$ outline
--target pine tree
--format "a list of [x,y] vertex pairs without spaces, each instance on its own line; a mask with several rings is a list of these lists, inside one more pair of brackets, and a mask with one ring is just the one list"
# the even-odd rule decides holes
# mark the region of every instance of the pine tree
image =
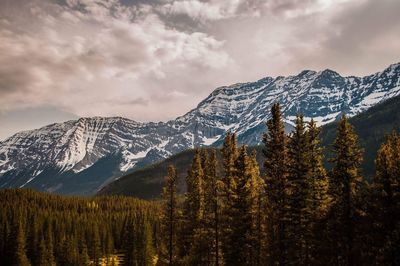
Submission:
[[223,255],[224,260],[226,260],[226,256],[230,253],[229,246],[229,236],[232,230],[231,226],[233,222],[233,218],[229,212],[229,206],[232,202],[232,198],[235,197],[234,192],[236,185],[235,180],[236,168],[235,163],[237,159],[238,155],[237,142],[236,135],[228,132],[225,138],[221,152],[222,153],[223,173],[220,184],[221,194],[221,214],[220,218],[221,228],[220,232],[221,238],[221,247]]
[[31,215],[33,216],[29,219],[30,221],[28,228],[27,237],[27,254],[30,261],[36,261],[37,259],[38,247],[40,244],[38,224],[37,218],[35,215]]
[[35,265],[40,266],[56,266],[55,261],[53,256],[52,251],[46,244],[45,240],[42,236],[42,238],[40,242],[38,251],[37,258]]
[[235,162],[238,156],[237,142],[236,135],[228,132],[225,138],[222,150],[223,162],[224,175],[221,181],[222,181],[224,187],[223,198],[224,196],[224,201],[229,202],[231,188],[236,169],[235,166]]
[[194,265],[203,265],[207,263],[208,259],[208,247],[205,213],[205,187],[204,182],[205,176],[205,172],[203,168],[204,162],[202,162],[202,158],[200,150],[196,150],[192,165],[188,172],[188,175],[186,180],[187,186],[187,191],[185,198],[183,214],[184,224],[184,248],[189,256],[183,257],[185,262]]
[[308,211],[311,217],[310,223],[308,225],[308,232],[310,233],[309,237],[307,254],[311,254],[309,258],[311,264],[316,264],[320,261],[323,261],[326,247],[327,238],[325,224],[326,217],[330,207],[329,187],[329,183],[326,171],[323,165],[323,154],[319,137],[320,130],[312,118],[308,125],[308,151],[310,167],[308,175],[308,181],[310,185],[308,199]]
[[378,152],[376,160],[376,174],[373,180],[372,189],[375,196],[376,205],[373,213],[370,215],[374,222],[373,226],[378,230],[381,241],[376,237],[370,245],[375,247],[375,255],[371,258],[376,258],[377,264],[384,265],[396,265],[400,263],[400,256],[397,251],[400,245],[400,241],[399,237],[400,233],[400,205],[397,203],[400,202],[400,135],[394,131],[381,146]]
[[311,183],[311,193],[310,197],[311,203],[310,205],[311,211],[314,215],[314,219],[320,219],[324,217],[327,213],[329,209],[330,204],[329,189],[329,182],[326,171],[323,165],[323,152],[321,146],[321,142],[319,138],[320,130],[312,118],[308,126],[309,153],[310,167],[309,176]]
[[248,185],[250,192],[250,199],[249,197],[251,208],[251,216],[252,224],[249,239],[251,243],[250,258],[251,265],[263,265],[264,261],[262,259],[262,248],[265,243],[264,220],[263,214],[264,204],[263,199],[264,193],[263,195],[264,184],[262,179],[261,179],[259,167],[257,160],[257,153],[255,149],[254,149],[251,155],[250,162],[250,178],[248,181]]
[[263,140],[264,146],[263,153],[265,158],[264,167],[266,172],[265,179],[266,219],[266,227],[268,258],[268,265],[284,265],[287,254],[286,247],[288,241],[286,234],[286,221],[285,221],[287,209],[287,190],[288,186],[287,173],[288,158],[287,151],[287,136],[285,135],[284,126],[280,109],[280,105],[277,103],[272,106],[271,110],[272,118],[267,121],[268,132],[264,133]]
[[19,266],[26,266],[31,265],[29,260],[26,254],[26,242],[25,231],[21,221],[19,221],[16,226],[15,229],[15,234],[16,235],[12,236],[11,247],[13,252],[12,255],[12,262],[11,260],[12,265]]
[[[99,229],[97,225],[93,225],[92,230],[92,236],[91,243],[90,247],[91,251],[90,255],[93,260],[95,264],[95,265],[99,264],[102,254],[101,253],[101,242],[100,240]],[[69,248],[74,251],[72,252],[76,252],[76,247],[72,246]]]
[[250,257],[252,245],[251,238],[252,219],[251,212],[251,193],[249,185],[251,177],[250,161],[247,152],[247,146],[242,146],[235,161],[235,168],[231,184],[230,201],[225,205],[226,213],[230,219],[230,223],[225,225],[228,229],[226,237],[224,257],[226,265],[250,265],[250,261],[252,258]]
[[361,150],[358,146],[357,140],[357,136],[345,115],[343,115],[338,127],[337,135],[333,147],[334,156],[332,160],[334,164],[330,180],[330,193],[333,200],[332,212],[333,216],[331,227],[332,250],[336,251],[332,263],[340,265],[354,265],[354,250],[355,226],[354,222],[356,218],[357,202],[357,198],[362,182],[359,170],[362,158],[362,154]]
[[[170,165],[168,168],[168,173],[165,179],[165,185],[163,190],[163,194],[162,233],[163,245],[167,249],[166,260],[169,265],[174,265],[176,257],[176,251],[175,249],[177,233],[177,222],[178,217],[177,210],[177,174],[176,170],[174,166]],[[163,257],[163,255],[160,256]]]
[[217,176],[217,165],[216,150],[214,149],[209,153],[206,149],[202,149],[202,158],[204,173],[204,194],[206,195],[205,200],[205,212],[204,217],[205,235],[207,243],[206,247],[207,249],[207,265],[219,265],[221,253],[220,250],[220,217],[221,207],[220,190],[220,182]]
[[286,217],[288,224],[286,228],[286,235],[290,240],[287,245],[288,253],[287,258],[288,264],[299,265],[309,265],[308,242],[309,230],[308,226],[311,221],[308,206],[308,198],[310,187],[308,176],[310,169],[309,151],[308,147],[309,141],[302,115],[298,115],[296,119],[295,128],[288,141],[288,179],[287,198],[288,212],[286,213]]

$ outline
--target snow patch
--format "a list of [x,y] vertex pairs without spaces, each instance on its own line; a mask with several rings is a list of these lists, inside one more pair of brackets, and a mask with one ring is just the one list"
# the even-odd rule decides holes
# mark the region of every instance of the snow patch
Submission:
[[211,138],[203,137],[202,140],[203,145],[208,146],[212,144],[218,140],[221,137],[217,135],[217,136]]

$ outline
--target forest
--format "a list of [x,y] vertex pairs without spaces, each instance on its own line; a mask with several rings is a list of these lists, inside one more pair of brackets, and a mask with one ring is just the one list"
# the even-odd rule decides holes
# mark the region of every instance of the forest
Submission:
[[361,176],[362,150],[359,146],[356,135],[346,116],[342,116],[337,129],[336,137],[331,147],[332,158],[328,158],[332,166],[329,171],[324,168],[319,129],[313,120],[306,124],[301,114],[297,117],[294,131],[286,135],[279,104],[275,104],[271,109],[272,117],[267,123],[268,131],[263,135],[264,176],[260,176],[260,167],[257,163],[255,151],[248,151],[246,145],[238,146],[235,134],[227,133],[222,149],[222,160],[217,160],[216,153],[201,149],[197,150],[186,178],[187,191],[182,200],[176,193],[177,175],[174,166],[170,166],[165,181],[161,225],[161,239],[159,263],[163,265],[400,265],[400,185],[400,135],[394,131],[381,146],[376,159],[376,174],[370,183]]
[[[268,129],[263,136],[264,165],[258,165],[255,151],[251,151],[246,145],[239,145],[234,133],[228,132],[221,149],[197,149],[186,177],[186,192],[183,196],[177,193],[177,172],[172,164],[166,174],[163,192],[158,201],[146,201],[123,196],[67,197],[21,189],[0,191],[0,265],[239,265],[400,265],[400,140],[400,135],[396,132],[389,134],[379,150],[375,161],[376,172],[372,180],[368,181],[364,179],[360,170],[363,152],[358,143],[356,135],[346,116],[342,116],[331,148],[330,169],[325,169],[323,162],[323,150],[319,134],[320,130],[314,121],[306,122],[300,114],[297,118],[294,130],[286,135],[279,103],[271,108],[272,118],[266,122]],[[259,174],[262,166],[266,174]]]
[[71,265],[81,266],[92,265],[154,265],[157,261],[157,247],[159,232],[159,220],[157,215],[160,211],[159,204],[126,197],[115,196],[88,198],[59,196],[26,189],[9,189],[0,191],[0,265],[13,265],[17,266],[36,265],[40,266]]

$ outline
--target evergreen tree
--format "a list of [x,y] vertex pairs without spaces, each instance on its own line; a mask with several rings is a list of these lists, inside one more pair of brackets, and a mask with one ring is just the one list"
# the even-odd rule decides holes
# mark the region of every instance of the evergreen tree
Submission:
[[255,149],[254,149],[251,155],[250,162],[250,179],[248,180],[248,184],[250,192],[250,199],[251,211],[250,209],[252,223],[250,235],[249,240],[252,244],[251,243],[250,265],[263,265],[264,261],[262,259],[262,248],[265,243],[264,220],[263,214],[264,208],[263,195],[264,184],[262,179],[261,179],[259,167],[257,160],[257,153]]
[[220,184],[221,192],[221,217],[220,221],[222,226],[220,231],[221,235],[221,249],[225,260],[229,253],[229,236],[231,233],[231,226],[233,218],[229,212],[229,206],[232,202],[232,198],[236,196],[234,192],[236,185],[235,180],[236,168],[235,163],[237,159],[238,155],[237,142],[236,135],[228,132],[224,140],[223,146],[221,151],[222,155],[223,173]]
[[307,254],[311,254],[309,257],[311,264],[316,264],[319,262],[323,261],[326,256],[327,251],[326,244],[327,240],[326,231],[326,225],[325,220],[330,207],[329,187],[329,183],[326,171],[323,165],[323,154],[319,137],[320,130],[312,118],[308,126],[308,150],[310,166],[308,176],[309,187],[308,204],[308,210],[311,217],[308,230],[309,237]]
[[176,256],[176,252],[174,248],[176,244],[177,231],[177,194],[177,174],[176,170],[174,166],[170,165],[168,168],[168,173],[165,179],[165,185],[163,191],[163,198],[162,229],[163,245],[167,249],[166,260],[169,265],[174,265],[175,258]]
[[46,244],[45,239],[42,237],[40,242],[38,251],[36,263],[35,265],[40,266],[54,266],[56,265],[52,251]]
[[332,263],[339,265],[354,265],[354,249],[355,227],[357,204],[357,198],[362,182],[359,170],[362,158],[362,154],[357,142],[357,136],[344,114],[338,126],[337,135],[333,147],[334,156],[332,160],[334,164],[330,180],[330,192],[333,200],[331,226],[330,226],[332,245],[332,251],[335,251]]
[[209,154],[206,149],[202,149],[202,158],[204,173],[204,194],[206,195],[205,200],[205,209],[204,220],[205,232],[204,232],[207,243],[205,246],[207,249],[207,265],[220,265],[220,243],[219,239],[220,235],[219,220],[221,208],[219,182],[217,175],[217,163],[216,152],[214,148]]
[[288,163],[287,144],[287,137],[285,133],[279,102],[272,106],[271,110],[272,118],[267,121],[268,132],[264,133],[263,140],[264,146],[263,153],[265,158],[264,167],[266,172],[265,177],[266,220],[266,226],[268,261],[268,265],[284,265],[287,254],[286,247],[289,240],[286,235],[286,231],[287,195],[288,184],[287,167]]
[[376,174],[373,180],[372,188],[374,196],[375,206],[373,212],[369,214],[374,222],[373,226],[380,234],[374,237],[374,241],[368,245],[375,247],[373,258],[376,258],[376,264],[383,265],[398,265],[400,262],[400,256],[398,252],[400,245],[400,241],[399,237],[400,233],[400,175],[400,135],[394,131],[381,146],[378,152],[376,160]]
[[26,242],[25,231],[21,221],[19,221],[16,226],[15,229],[15,235],[12,235],[11,241],[12,255],[12,259],[11,261],[12,265],[19,266],[26,266],[31,265],[29,260],[26,254]]
[[[95,264],[95,265],[99,264],[101,257],[101,242],[99,233],[99,229],[97,225],[95,223],[92,228],[92,235],[90,247],[91,252],[90,255],[93,260]],[[73,250],[74,254],[76,251],[76,247],[71,246],[73,247],[69,247],[69,249]]]
[[311,184],[310,193],[311,191],[310,200],[311,201],[310,208],[315,220],[325,217],[329,209],[330,204],[329,189],[329,182],[326,171],[323,165],[323,152],[321,146],[321,142],[319,138],[320,130],[312,118],[308,126],[309,156],[310,169],[309,170],[309,176]]
[[221,207],[222,209],[221,197],[222,183],[217,174],[218,163],[217,160],[216,150],[214,148],[209,157],[208,162],[205,168],[206,169],[205,178],[206,176],[205,183],[206,207],[205,206],[206,213],[206,222],[208,226],[208,239],[209,243],[208,245],[210,256],[208,265],[214,265],[218,266],[222,264],[221,243]]
[[231,184],[230,201],[225,205],[226,213],[230,219],[230,223],[226,224],[227,230],[224,257],[226,265],[250,265],[250,251],[252,246],[251,239],[252,218],[251,213],[251,193],[249,185],[251,176],[250,161],[248,157],[246,146],[242,146],[235,161],[235,169]]
[[29,218],[30,222],[28,226],[27,239],[27,255],[30,260],[31,261],[35,261],[37,260],[38,248],[40,244],[39,234],[38,230],[39,230],[38,226],[37,217],[33,214],[30,219]]
[[222,149],[223,163],[224,175],[222,179],[223,187],[223,193],[224,201],[228,203],[230,199],[231,189],[232,184],[234,181],[234,177],[236,169],[235,166],[235,162],[238,156],[237,142],[236,135],[228,132],[225,138],[224,143]]
[[298,115],[296,119],[295,128],[288,141],[288,175],[287,204],[288,210],[286,213],[286,219],[288,223],[286,230],[286,235],[290,240],[287,244],[287,258],[288,264],[299,265],[309,265],[308,243],[309,229],[308,225],[311,221],[308,206],[308,199],[310,188],[308,175],[310,170],[309,145],[308,137],[302,115]]
[[208,258],[208,247],[205,213],[205,185],[204,187],[205,172],[203,168],[204,163],[202,162],[202,158],[200,150],[196,150],[192,165],[190,167],[186,181],[187,185],[187,191],[185,198],[183,214],[184,228],[183,238],[184,244],[184,248],[186,256],[183,256],[184,262],[193,265],[206,265]]

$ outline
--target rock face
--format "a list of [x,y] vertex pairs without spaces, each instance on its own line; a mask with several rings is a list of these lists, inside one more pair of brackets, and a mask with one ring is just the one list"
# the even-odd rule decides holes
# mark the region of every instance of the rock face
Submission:
[[93,194],[106,183],[130,171],[165,158],[186,149],[198,146],[207,146],[220,144],[225,133],[229,130],[237,132],[240,143],[255,144],[260,142],[262,133],[265,129],[265,122],[269,117],[269,109],[274,102],[280,102],[286,124],[290,129],[297,113],[303,113],[306,119],[313,118],[321,125],[334,121],[344,112],[350,116],[357,114],[380,102],[400,94],[400,64],[393,64],[383,71],[364,77],[343,77],[330,69],[318,72],[306,70],[294,76],[272,78],[268,77],[255,82],[237,84],[217,88],[194,109],[182,116],[168,122],[152,123],[141,123],[119,117],[107,118],[102,117],[82,118],[78,120],[49,125],[39,129],[18,133],[0,143],[0,188],[19,187],[32,187],[39,190],[70,194]]

